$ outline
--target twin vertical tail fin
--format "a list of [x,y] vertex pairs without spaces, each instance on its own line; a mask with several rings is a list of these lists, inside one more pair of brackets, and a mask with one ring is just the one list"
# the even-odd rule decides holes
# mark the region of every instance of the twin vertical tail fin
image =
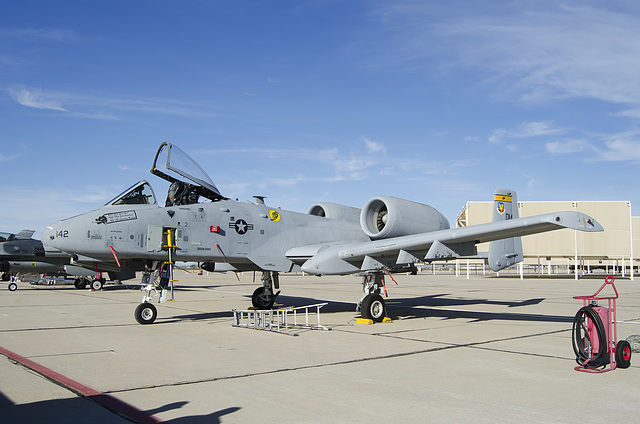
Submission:
[[31,230],[25,229],[16,234],[15,237],[17,239],[30,239],[35,232],[35,230]]
[[[490,242],[489,257],[489,265],[492,270],[496,272],[522,261],[523,259],[523,250],[521,237],[514,237]],[[495,190],[493,209],[493,213],[492,222],[511,220],[519,217],[517,199],[515,191],[501,188]]]

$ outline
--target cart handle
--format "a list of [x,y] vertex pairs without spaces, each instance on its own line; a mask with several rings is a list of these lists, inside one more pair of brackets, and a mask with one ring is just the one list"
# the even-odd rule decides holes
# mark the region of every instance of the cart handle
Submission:
[[[610,275],[605,278],[605,282],[596,292],[596,293],[591,296],[574,296],[573,299],[592,300],[615,299],[617,299],[619,295],[617,290],[614,284],[615,278]],[[610,284],[613,289],[615,293],[615,296],[601,297],[596,297],[605,287]]]

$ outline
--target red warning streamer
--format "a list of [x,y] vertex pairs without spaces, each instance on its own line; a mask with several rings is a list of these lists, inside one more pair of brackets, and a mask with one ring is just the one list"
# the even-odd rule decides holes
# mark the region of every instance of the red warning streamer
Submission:
[[109,246],[109,248],[110,248],[115,259],[118,266],[119,267],[121,268],[121,266],[115,251],[112,246]]
[[[226,257],[225,255],[222,251],[217,242],[214,242],[214,244],[219,253],[221,254],[226,264],[227,263],[229,263],[226,261]],[[237,273],[238,272],[234,272],[238,281],[240,281],[239,277]]]
[[395,284],[398,285],[398,284],[386,268],[385,270],[386,272]]

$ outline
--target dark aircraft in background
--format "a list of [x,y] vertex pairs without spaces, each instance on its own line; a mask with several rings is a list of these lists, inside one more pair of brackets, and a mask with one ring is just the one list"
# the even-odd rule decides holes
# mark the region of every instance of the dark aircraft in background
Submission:
[[40,240],[31,238],[35,231],[31,230],[24,230],[16,234],[5,232],[0,232],[0,269],[2,281],[10,281],[8,286],[10,291],[15,291],[17,287],[16,280],[11,281],[11,276],[34,274],[63,275],[77,276],[74,283],[76,288],[83,288],[90,284],[95,291],[101,289],[106,279],[96,276],[98,272],[111,271],[113,279],[123,279],[135,277],[135,272],[124,273],[108,264],[103,264],[85,267],[71,264],[72,255],[55,249],[45,248]]

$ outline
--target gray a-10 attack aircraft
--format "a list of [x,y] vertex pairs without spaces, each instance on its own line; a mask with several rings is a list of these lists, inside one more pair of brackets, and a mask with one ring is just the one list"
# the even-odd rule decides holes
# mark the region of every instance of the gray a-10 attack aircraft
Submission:
[[[161,144],[155,156],[151,173],[171,182],[165,206],[159,206],[149,182],[142,180],[97,210],[54,223],[43,231],[43,242],[74,255],[75,262],[114,261],[124,268],[144,270],[142,281],[145,294],[135,313],[136,320],[143,324],[153,323],[158,312],[150,301],[159,294],[162,303],[172,280],[172,265],[175,260],[205,262],[204,268],[210,270],[262,271],[262,285],[253,292],[252,303],[256,308],[270,309],[279,293],[279,273],[300,270],[313,275],[362,273],[364,277],[360,306],[362,317],[380,321],[386,316],[385,302],[380,293],[384,283],[383,273],[410,270],[415,263],[444,259],[478,257],[476,243],[491,242],[488,260],[491,270],[498,271],[523,260],[521,236],[565,228],[587,231],[603,231],[601,225],[587,215],[573,211],[518,218],[516,193],[506,189],[495,190],[493,222],[461,228],[449,228],[448,220],[433,207],[393,197],[374,197],[366,203],[362,210],[332,203],[319,203],[311,206],[306,214],[268,207],[258,195],[255,203],[234,201],[222,196],[207,174],[188,156],[174,145],[165,142]],[[207,199],[202,203],[198,202],[200,197]]]

